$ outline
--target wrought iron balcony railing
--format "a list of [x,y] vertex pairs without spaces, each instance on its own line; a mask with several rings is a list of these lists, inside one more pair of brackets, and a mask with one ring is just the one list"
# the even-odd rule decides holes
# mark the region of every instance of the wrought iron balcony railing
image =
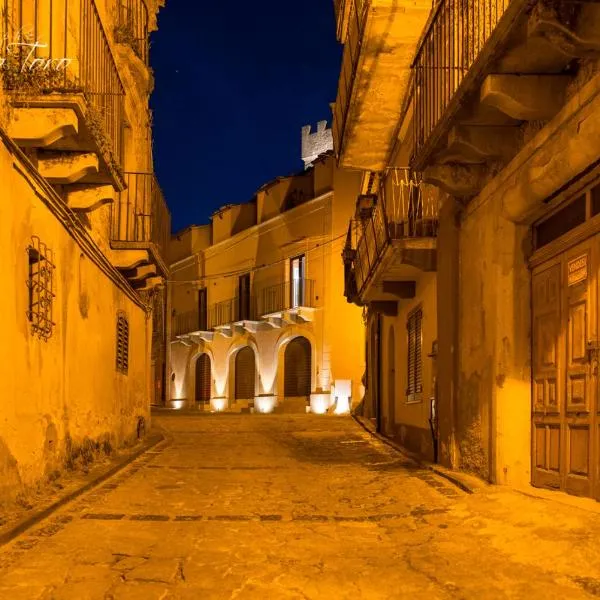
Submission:
[[461,85],[465,83],[465,78],[482,52],[504,14],[511,0],[439,0],[433,11],[413,63],[413,95],[415,103],[414,119],[415,141],[414,155],[417,159],[416,166],[420,167],[419,157],[429,143],[437,127],[454,99],[459,97]]
[[[381,183],[378,196],[368,197],[369,202],[360,210],[361,218],[351,221],[344,253],[344,261],[346,265],[346,296],[360,295],[363,291],[389,244],[397,240],[406,240],[422,238],[436,238],[438,229],[439,203],[438,196],[433,187],[422,183],[406,169],[390,169]],[[354,282],[349,279],[353,274]]]
[[128,44],[139,58],[146,64],[148,64],[149,55],[148,28],[148,10],[143,0],[120,0],[118,10],[118,21],[115,30],[115,37],[117,42]]
[[287,281],[266,287],[262,289],[258,299],[258,314],[262,316],[302,307],[314,308],[315,304],[315,296],[314,292],[315,284],[314,280],[306,279],[297,279],[299,280]]
[[124,173],[127,190],[120,193],[111,210],[111,238],[113,242],[129,242],[153,244],[157,247],[162,257],[166,257],[171,229],[171,216],[161,190],[153,173]]
[[250,295],[241,298],[237,296],[214,304],[209,309],[208,321],[209,329],[213,329],[217,327],[223,326],[242,321],[251,321],[256,319],[255,302],[254,296]]
[[122,164],[122,124],[124,116],[124,89],[109,42],[94,0],[3,0],[3,13],[0,22],[2,37],[0,41],[4,62],[2,72],[5,87],[28,97],[52,92],[83,93],[88,105],[87,119],[90,131],[111,155],[111,162],[118,167]]
[[203,315],[204,319],[198,311],[185,311],[187,312],[177,313],[173,319],[172,324],[172,337],[183,335],[198,331],[207,331],[208,327],[207,314]]

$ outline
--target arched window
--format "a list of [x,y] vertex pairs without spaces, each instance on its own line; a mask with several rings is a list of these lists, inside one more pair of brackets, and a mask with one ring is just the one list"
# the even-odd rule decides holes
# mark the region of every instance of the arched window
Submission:
[[285,397],[306,397],[310,396],[311,390],[311,346],[309,340],[304,337],[298,337],[290,341],[285,349],[284,360],[284,391]]

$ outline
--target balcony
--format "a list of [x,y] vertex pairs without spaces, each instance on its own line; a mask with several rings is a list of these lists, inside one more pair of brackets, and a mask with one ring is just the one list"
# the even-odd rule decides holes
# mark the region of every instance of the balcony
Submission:
[[114,34],[117,42],[128,45],[142,62],[147,65],[149,61],[148,22],[148,11],[146,6],[144,0],[120,0],[118,8],[118,16],[117,23]]
[[[9,134],[21,148],[36,149],[38,168],[50,183],[78,187],[73,209],[93,210],[81,197],[83,192],[90,190],[92,199],[99,185],[110,185],[118,189],[123,189],[122,173],[124,109],[124,88],[101,20],[94,0],[3,0],[2,32],[2,56],[7,59],[3,67],[3,83],[11,98],[12,108]],[[103,190],[105,202],[112,201],[109,191]]]
[[171,216],[154,173],[125,173],[124,178],[127,188],[118,194],[116,201],[112,204],[110,220],[111,232],[111,249],[118,251],[117,266],[123,270],[136,288],[139,284],[145,288],[159,273],[166,277],[168,270],[164,261],[169,243],[171,226]]
[[436,241],[438,225],[439,203],[437,191],[414,176],[409,176],[407,169],[391,169],[380,186],[378,195],[360,196],[357,205],[357,218],[351,222],[343,255],[345,266],[345,295],[348,300],[361,306],[373,302],[385,302],[413,296],[419,272],[436,270]]
[[430,0],[340,0],[336,5],[338,17],[338,38],[345,42],[333,122],[334,145],[341,167],[378,171],[385,169],[394,142],[396,126],[401,115],[402,102],[409,85],[411,63],[422,31],[431,10]]
[[287,323],[311,321],[315,308],[315,283],[312,279],[302,279],[282,282],[263,288],[259,296],[258,307],[258,313],[262,319],[273,327],[280,327]]
[[440,187],[452,195],[466,197],[476,195],[490,177],[491,167],[507,165],[524,145],[523,133],[531,125],[534,130],[557,115],[573,91],[572,83],[580,74],[579,85],[585,82],[585,70],[580,70],[581,60],[600,58],[600,4],[591,2],[550,2],[543,0],[533,3],[523,0],[444,0],[435,8],[425,30],[413,63],[414,148],[410,166],[422,172],[424,180]]

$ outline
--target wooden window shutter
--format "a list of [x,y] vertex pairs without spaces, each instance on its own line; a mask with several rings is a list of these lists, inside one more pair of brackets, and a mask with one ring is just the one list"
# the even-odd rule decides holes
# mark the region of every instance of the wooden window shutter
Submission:
[[128,353],[129,331],[127,318],[122,314],[117,317],[116,346],[116,370],[126,375],[128,371]]
[[408,319],[407,324],[408,350],[407,353],[407,384],[406,395],[411,397],[422,392],[423,387],[422,374],[422,310],[420,309],[411,314]]

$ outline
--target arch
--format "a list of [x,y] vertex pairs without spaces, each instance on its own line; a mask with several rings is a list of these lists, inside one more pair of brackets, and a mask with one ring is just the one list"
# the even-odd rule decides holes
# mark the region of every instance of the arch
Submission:
[[395,412],[396,390],[396,369],[395,334],[394,327],[392,324],[389,329],[388,342],[388,348],[387,357],[388,361],[387,370],[388,379],[387,384],[387,414],[388,419],[386,433],[393,436],[395,433]]
[[197,357],[195,368],[195,401],[199,404],[210,404],[212,386],[212,365],[210,357],[207,353],[203,353]]
[[312,389],[312,350],[310,342],[305,336],[297,336],[288,343],[285,349],[284,358],[284,395],[286,398],[291,397],[310,397]]
[[249,346],[244,346],[235,354],[234,381],[234,396],[235,400],[254,400],[256,393],[256,355],[253,349]]

